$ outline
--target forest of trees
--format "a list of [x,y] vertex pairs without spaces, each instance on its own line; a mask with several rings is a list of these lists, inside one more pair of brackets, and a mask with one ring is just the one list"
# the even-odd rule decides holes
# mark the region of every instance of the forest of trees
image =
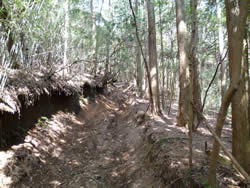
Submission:
[[118,73],[118,82],[133,82],[140,96],[149,99],[151,114],[158,115],[170,111],[174,102],[178,102],[177,126],[189,128],[189,167],[192,168],[192,132],[197,130],[201,124],[207,124],[204,114],[210,110],[217,111],[216,128],[213,133],[215,138],[211,152],[211,159],[208,177],[208,184],[215,188],[216,180],[216,167],[220,148],[224,149],[220,139],[226,116],[230,116],[232,120],[232,153],[225,151],[243,177],[250,182],[250,159],[248,150],[250,143],[250,110],[249,91],[250,87],[249,76],[249,47],[250,42],[249,17],[249,0],[192,0],[186,1],[180,0],[39,0],[0,0],[0,93],[4,88],[8,75],[6,70],[13,69],[48,72],[52,69],[61,70],[63,79],[73,73],[81,74],[86,73],[94,75],[111,72]]

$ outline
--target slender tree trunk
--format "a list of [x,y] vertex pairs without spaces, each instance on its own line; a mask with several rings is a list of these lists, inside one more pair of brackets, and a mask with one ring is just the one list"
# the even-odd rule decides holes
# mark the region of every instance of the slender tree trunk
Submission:
[[179,102],[178,111],[177,122],[177,126],[180,126],[185,127],[188,123],[188,111],[190,102],[189,89],[189,68],[187,48],[187,29],[185,21],[184,2],[184,0],[176,0],[176,19],[178,46],[179,66]]
[[174,47],[174,40],[172,36],[173,35],[173,31],[171,30],[170,38],[169,38],[171,46],[170,49],[170,62],[167,66],[167,87],[168,95],[167,95],[169,100],[168,113],[169,114],[171,110],[172,103],[175,93],[174,95],[175,89],[175,83],[176,75],[175,66],[174,66],[176,58],[174,56],[174,51],[173,53]]
[[[110,31],[111,33],[111,28],[112,27],[108,26],[108,30],[106,42],[106,56],[105,69],[105,73],[107,73],[109,71],[110,57],[109,58],[110,54],[110,50],[111,40],[111,36]],[[111,0],[109,0],[109,14],[108,12],[109,18],[110,16],[113,21],[113,13],[111,5]]]
[[137,38],[140,49],[143,59],[146,71],[147,78],[148,82],[149,93],[149,97],[151,109],[152,109],[153,103],[152,87],[151,85],[150,78],[150,73],[149,68],[148,66],[146,57],[145,57],[141,42],[139,36],[138,28],[137,27],[137,23],[136,16],[134,12],[131,0],[129,0],[130,9],[131,9],[134,20],[136,32],[136,38]]
[[[136,77],[137,86],[139,90],[140,95],[141,97],[143,93],[142,92],[142,88],[143,72],[142,67],[141,56],[140,47],[138,41],[136,41],[136,68],[137,72]],[[137,17],[138,18],[141,16],[138,13],[138,0],[135,0],[135,13]],[[137,23],[137,27],[140,28],[140,23],[139,21]],[[140,19],[136,19],[139,20],[140,20]]]
[[29,62],[28,47],[26,46],[25,39],[25,35],[22,31],[20,34],[21,49],[22,50],[23,62],[24,65],[28,65],[29,63]]
[[143,72],[141,58],[140,50],[137,45],[136,54],[136,60],[137,64],[136,62],[137,68],[137,85],[139,89],[140,97],[143,95],[142,88]]
[[197,55],[197,48],[199,39],[198,36],[197,17],[197,0],[191,0],[190,3],[192,15],[191,17],[192,21],[191,29],[192,31],[191,35],[190,48],[189,54],[191,65],[192,63],[193,74],[193,78],[192,82],[193,92],[193,124],[192,128],[195,129],[195,128],[199,122],[201,122],[202,117],[201,117],[199,111],[200,113],[202,109],[201,98],[201,93],[199,73],[198,66],[199,62],[196,53]]
[[65,3],[65,17],[64,34],[64,54],[63,67],[64,65],[63,74],[63,78],[65,78],[67,74],[67,70],[66,66],[68,63],[68,50],[69,34],[69,5],[70,7],[69,3],[69,0],[66,0]]
[[[243,88],[245,87],[244,84],[245,80],[244,76],[245,74],[243,70],[245,67],[242,65],[244,64],[243,57],[244,56],[243,49],[243,40],[245,36],[245,29],[247,16],[248,6],[248,0],[225,0],[226,5],[227,25],[228,34],[229,56],[230,82],[230,86],[223,98],[219,113],[217,119],[215,132],[220,139],[222,130],[227,113],[227,111],[232,99],[232,117],[233,137],[233,141],[239,141],[239,145],[236,146],[239,153],[235,156],[240,164],[245,165],[245,161],[241,161],[240,159],[247,159],[245,155],[245,151],[241,150],[246,150],[245,146],[247,132],[247,113],[246,109],[245,104],[241,103],[247,101],[246,94]],[[218,142],[214,139],[213,147],[211,155],[211,161],[208,176],[208,184],[213,187],[217,186],[216,185],[216,171],[217,161],[219,153],[220,148]],[[235,110],[237,109],[241,113],[245,114],[239,114]],[[234,138],[236,134],[241,138]],[[243,120],[239,119],[243,117]],[[235,103],[239,103],[236,105]],[[239,108],[243,107],[243,109]]]
[[166,73],[166,69],[163,65],[162,70],[162,81],[161,96],[161,102],[162,108],[164,111],[165,107],[165,84],[166,76],[165,71]]
[[[144,3],[144,18],[143,16],[144,22],[144,26],[145,30],[144,37],[144,44],[145,50],[144,48],[146,61],[147,63],[149,62],[148,59],[148,26],[147,19],[148,21],[147,14],[148,16],[147,11],[147,4],[145,0]],[[144,66],[144,84],[145,96],[147,99],[150,95],[149,92],[148,82],[149,82],[148,80],[146,66]]]
[[217,12],[217,17],[219,21],[218,35],[219,37],[219,60],[221,63],[221,70],[220,68],[221,72],[221,101],[225,93],[226,85],[226,76],[225,71],[226,69],[225,64],[226,63],[222,62],[224,47],[223,30],[223,26],[221,22],[222,21],[221,16],[221,12],[222,12],[221,8],[219,4],[219,0],[216,0]]
[[152,88],[153,105],[151,105],[151,111],[156,114],[162,113],[161,112],[160,103],[159,90],[158,71],[157,57],[156,42],[156,32],[155,23],[154,2],[153,0],[147,0],[148,20],[148,43],[149,47],[148,51],[149,55],[150,78],[152,80],[150,80]]
[[96,75],[97,69],[97,62],[98,58],[97,60],[98,46],[97,42],[98,38],[97,33],[96,14],[96,0],[91,0],[90,5],[90,6],[92,17],[91,23],[92,27],[92,31],[91,35],[92,37],[91,42],[93,42],[92,45],[93,54],[93,58],[94,62],[93,60],[94,65],[93,66],[93,70],[92,70],[94,75]]
[[161,96],[162,109],[164,110],[165,104],[164,96],[165,96],[165,69],[166,69],[164,64],[163,53],[163,35],[162,20],[162,14],[161,5],[159,2],[159,10],[160,26],[160,38],[161,54],[160,53],[161,60],[162,76],[162,81]]
[[94,38],[93,42],[94,50],[94,75],[96,75],[97,70],[98,56],[98,38],[97,29],[96,18],[95,20],[93,28],[94,26]]
[[105,73],[107,73],[109,69],[109,62],[110,48],[110,36],[108,32],[107,36],[106,47],[106,56],[105,69]]

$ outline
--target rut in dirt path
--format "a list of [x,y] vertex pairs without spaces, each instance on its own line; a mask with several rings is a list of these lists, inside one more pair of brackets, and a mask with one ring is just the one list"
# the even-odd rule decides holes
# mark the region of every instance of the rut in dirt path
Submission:
[[128,96],[121,93],[113,93],[109,97],[99,96],[95,99],[82,99],[81,103],[82,108],[81,112],[77,115],[61,112],[57,113],[48,124],[46,128],[36,128],[30,131],[25,140],[25,144],[16,146],[15,157],[15,169],[7,169],[6,174],[11,174],[13,183],[11,187],[70,187],[74,188],[81,187],[131,187],[138,175],[137,171],[140,167],[137,165],[139,157],[138,149],[142,143],[140,130],[135,128],[135,124],[133,118],[137,108],[127,104],[133,99]]

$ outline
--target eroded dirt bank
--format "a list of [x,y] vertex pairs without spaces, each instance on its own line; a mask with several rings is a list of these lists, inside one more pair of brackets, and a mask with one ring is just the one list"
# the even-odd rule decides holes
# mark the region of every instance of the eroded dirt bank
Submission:
[[[184,128],[179,128],[175,126],[175,109],[169,116],[163,117],[150,117],[146,115],[138,124],[137,111],[146,111],[147,107],[147,102],[141,99],[135,97],[131,87],[119,85],[115,88],[110,88],[105,95],[101,95],[94,97],[84,98],[80,99],[81,111],[77,114],[64,112],[60,111],[47,121],[41,126],[37,126],[33,129],[29,131],[23,143],[16,145],[6,152],[0,152],[0,187],[23,187],[27,188],[42,187],[47,188],[51,187],[70,188],[111,188],[192,187],[202,187],[202,183],[204,183],[208,166],[208,158],[204,153],[204,139],[211,143],[211,135],[201,127],[198,133],[194,133],[194,171],[188,171],[188,159],[187,130]],[[221,181],[220,187],[226,187],[227,184],[231,184],[232,171],[227,167],[220,167],[219,172],[222,178],[227,178]],[[226,129],[223,134],[225,143],[230,148],[230,130]]]
[[55,114],[59,111],[66,111],[72,113],[79,113],[80,110],[79,99],[78,95],[68,96],[64,93],[54,93],[50,96],[46,95],[42,95],[36,100],[32,106],[25,106],[25,99],[20,99],[22,108],[19,113],[14,113],[14,114],[6,112],[2,112],[0,115],[2,126],[0,130],[1,139],[0,143],[0,149],[5,149],[9,146],[23,142],[23,140],[27,134],[27,131],[36,127],[37,123],[41,117],[51,118],[51,115]]

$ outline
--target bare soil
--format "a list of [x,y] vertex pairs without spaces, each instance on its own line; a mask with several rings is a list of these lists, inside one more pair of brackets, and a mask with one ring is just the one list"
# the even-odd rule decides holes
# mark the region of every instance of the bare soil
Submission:
[[[109,88],[105,95],[86,98],[81,98],[81,110],[79,114],[59,112],[50,119],[38,124],[35,128],[31,129],[25,138],[25,142],[14,146],[7,151],[0,152],[0,188],[6,188],[14,187],[19,188],[60,188],[127,188],[190,187],[205,187],[209,159],[204,150],[204,143],[206,140],[211,148],[212,136],[202,125],[194,135],[193,142],[193,152],[194,166],[193,170],[188,170],[188,142],[187,129],[182,127],[175,127],[177,105],[173,105],[170,115],[165,114],[161,117],[155,117],[145,114],[138,122],[138,112],[147,110],[148,102],[137,97],[131,86],[118,84],[114,88]],[[231,185],[238,185],[240,182],[235,171],[228,165],[220,164],[217,175],[219,187],[227,187]],[[231,127],[227,124],[224,129],[222,138],[225,145],[230,149],[231,145]],[[211,114],[208,119],[213,126],[217,114]]]

